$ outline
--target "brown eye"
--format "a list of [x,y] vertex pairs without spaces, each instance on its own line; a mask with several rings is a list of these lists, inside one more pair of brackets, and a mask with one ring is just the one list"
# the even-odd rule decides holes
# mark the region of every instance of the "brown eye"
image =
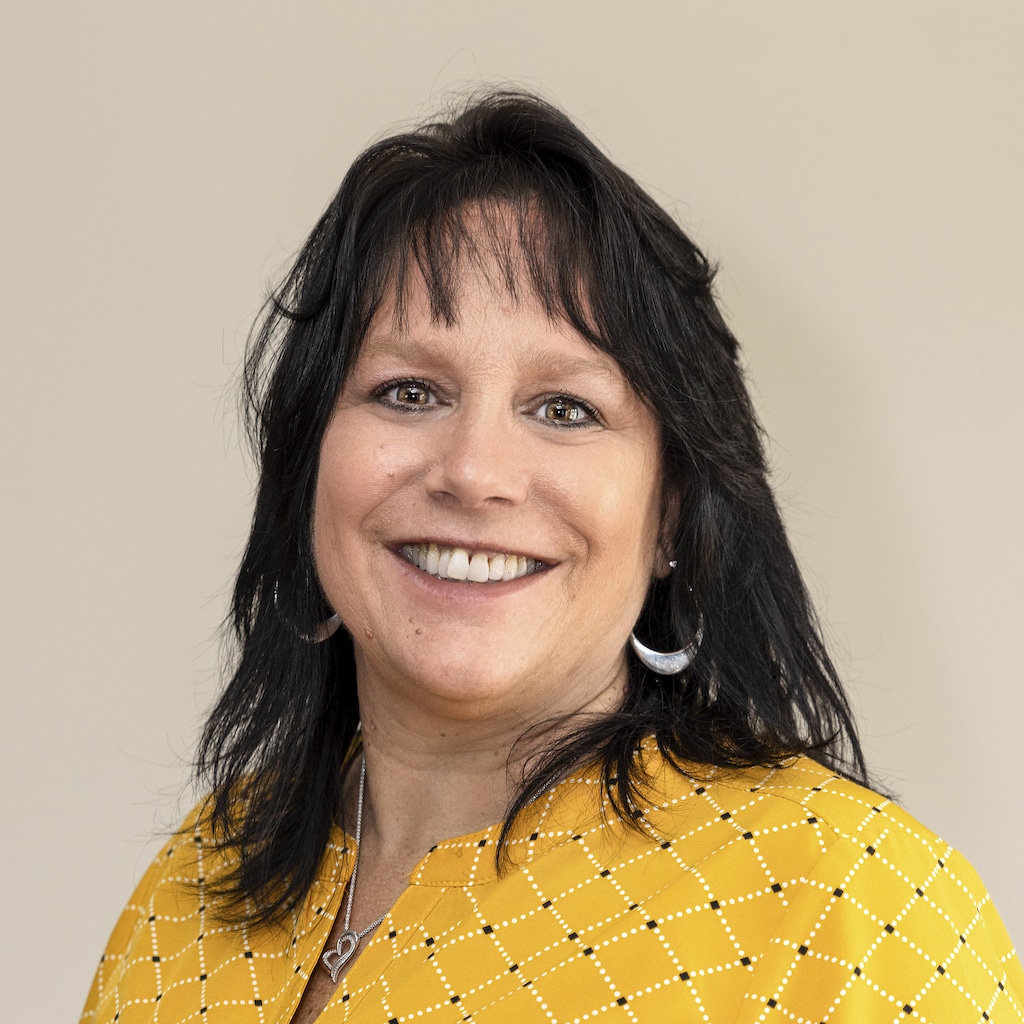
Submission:
[[374,400],[386,407],[406,413],[426,412],[441,403],[438,396],[429,384],[421,380],[412,378],[403,380],[394,380],[379,387],[373,394]]
[[395,395],[395,401],[400,404],[422,406],[427,404],[429,400],[429,393],[427,389],[421,385],[416,383],[404,383],[395,387],[394,391]]
[[580,417],[582,411],[579,405],[563,399],[555,399],[545,404],[545,418],[550,421],[565,423],[577,421]]
[[581,399],[563,394],[541,400],[532,414],[551,425],[572,428],[586,427],[600,422],[599,416],[593,407]]

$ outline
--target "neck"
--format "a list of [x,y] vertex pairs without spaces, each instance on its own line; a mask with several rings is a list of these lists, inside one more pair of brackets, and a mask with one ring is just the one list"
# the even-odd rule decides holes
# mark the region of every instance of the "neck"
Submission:
[[[417,859],[438,842],[485,828],[503,820],[511,799],[521,786],[529,757],[551,746],[566,724],[545,728],[544,717],[531,721],[521,713],[462,719],[411,711],[361,693],[362,741],[368,771],[363,819],[364,845],[371,845],[379,855]],[[622,680],[615,678],[571,717],[607,711],[621,700]]]
[[363,824],[364,836],[385,849],[406,850],[418,856],[442,840],[481,829],[501,820],[521,776],[521,765],[509,764],[512,743],[497,735],[486,736],[467,729],[448,726],[429,738],[395,727],[395,723],[377,726],[372,721],[363,723],[363,744],[367,767],[367,784]]

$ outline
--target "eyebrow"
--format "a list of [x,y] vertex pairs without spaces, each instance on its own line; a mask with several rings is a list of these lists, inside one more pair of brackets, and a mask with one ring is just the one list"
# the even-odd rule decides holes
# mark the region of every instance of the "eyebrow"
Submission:
[[531,370],[539,370],[542,376],[559,377],[588,376],[598,376],[612,383],[625,383],[625,376],[614,360],[599,349],[594,350],[604,358],[568,357],[556,355],[544,355],[531,362]]
[[[567,356],[556,353],[541,353],[527,358],[519,358],[521,353],[513,352],[513,357],[523,369],[539,377],[551,378],[585,376],[598,377],[612,384],[628,385],[625,375],[612,357],[597,347],[593,347],[594,356]],[[455,346],[442,335],[436,337],[386,331],[373,336],[369,332],[364,339],[361,352],[371,357],[393,358],[413,362],[458,362],[453,357]]]

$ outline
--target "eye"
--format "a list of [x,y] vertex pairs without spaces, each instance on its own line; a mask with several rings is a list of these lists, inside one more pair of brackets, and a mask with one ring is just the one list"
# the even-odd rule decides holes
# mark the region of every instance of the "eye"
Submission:
[[376,390],[374,394],[378,401],[385,405],[411,411],[426,407],[437,403],[437,398],[426,383],[420,380],[408,379],[388,382]]
[[538,406],[534,415],[553,425],[568,427],[582,427],[598,421],[598,417],[595,409],[583,400],[569,395],[558,395],[543,400]]

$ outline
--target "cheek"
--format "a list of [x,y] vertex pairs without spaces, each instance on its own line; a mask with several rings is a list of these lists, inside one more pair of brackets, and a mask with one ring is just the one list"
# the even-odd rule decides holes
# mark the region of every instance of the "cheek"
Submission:
[[[572,493],[564,492],[565,507],[571,507],[587,546],[586,563],[592,572],[598,573],[600,590],[614,595],[611,600],[631,604],[644,599],[658,560],[660,515],[657,468],[647,460],[637,458],[609,460],[604,464],[591,466],[585,474],[578,475]],[[589,573],[577,580],[580,585],[594,586],[593,576]]]
[[399,492],[419,470],[415,449],[395,438],[382,437],[378,424],[360,410],[342,410],[337,413],[326,431],[321,449],[314,508],[314,546],[319,561],[338,548],[349,549],[385,525],[390,511],[400,504]]
[[365,501],[373,484],[370,474],[371,461],[364,457],[364,447],[346,426],[345,417],[337,414],[325,434],[321,448],[314,506],[313,531],[314,548],[320,569],[327,569],[331,554],[351,540],[351,532],[354,524],[358,522],[365,510]]
[[643,572],[649,572],[658,539],[661,509],[660,494],[660,468],[656,460],[645,458],[639,453],[632,458],[620,461],[602,474],[605,482],[595,502],[595,521],[606,525],[604,529],[610,541],[621,553],[624,559],[630,559],[642,564]]

